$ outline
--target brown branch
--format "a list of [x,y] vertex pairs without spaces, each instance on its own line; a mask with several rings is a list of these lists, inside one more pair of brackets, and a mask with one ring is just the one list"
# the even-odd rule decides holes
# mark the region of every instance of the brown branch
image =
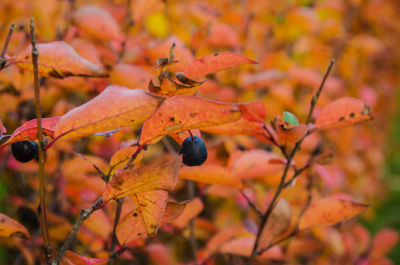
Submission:
[[[287,187],[286,179],[290,168],[291,163],[305,138],[311,133],[309,129],[306,134],[298,141],[290,154],[288,155],[284,153],[284,154],[287,159],[284,170],[281,177],[280,183],[267,209],[265,213],[262,217],[256,238],[255,243],[253,247],[251,256],[249,261],[252,261],[259,252],[258,250],[258,246],[261,236],[263,230],[271,214],[277,200],[282,191]],[[319,88],[316,93],[312,98],[310,108],[306,122],[308,124],[311,120],[314,109],[317,102],[324,86],[326,80],[336,60],[332,59],[324,76]],[[296,170],[298,175],[307,168],[307,164],[306,167],[301,170]],[[294,178],[288,182],[290,183]],[[281,149],[282,151],[286,149]]]
[[61,261],[62,257],[64,256],[65,252],[68,248],[74,239],[80,227],[84,220],[85,220],[95,211],[99,209],[104,205],[103,201],[101,196],[90,208],[86,209],[82,209],[80,214],[73,227],[67,238],[60,249],[56,259],[50,264],[53,265],[58,265]]
[[44,171],[45,155],[45,151],[42,149],[44,145],[43,143],[42,124],[41,117],[40,94],[38,65],[38,61],[39,53],[36,45],[36,41],[34,23],[34,19],[35,18],[31,17],[30,26],[31,39],[32,47],[32,59],[34,79],[35,103],[36,114],[37,118],[37,137],[39,144],[39,195],[40,197],[38,210],[40,217],[40,223],[42,235],[43,242],[45,249],[46,258],[46,262],[49,263],[52,257],[52,253],[49,241],[49,238],[46,209],[46,191]]
[[261,211],[245,193],[244,190],[239,191],[241,192],[242,196],[246,199],[248,204],[257,214],[261,219],[263,217],[263,213]]
[[[190,237],[190,242],[192,251],[192,255],[194,259],[194,264],[196,265],[198,264],[197,257],[197,249],[198,249],[196,240],[195,235],[194,219],[195,218],[191,219],[189,223]],[[187,181],[188,189],[188,195],[190,200],[193,200],[195,196],[195,185],[193,181],[189,180]]]
[[110,253],[109,258],[108,265],[112,265],[117,255],[116,256],[117,251],[115,251],[115,247],[118,243],[119,246],[118,238],[117,240],[116,232],[117,226],[119,222],[122,208],[124,200],[124,198],[120,198],[116,200],[117,202],[117,207],[114,221],[112,234],[111,238],[111,242]]

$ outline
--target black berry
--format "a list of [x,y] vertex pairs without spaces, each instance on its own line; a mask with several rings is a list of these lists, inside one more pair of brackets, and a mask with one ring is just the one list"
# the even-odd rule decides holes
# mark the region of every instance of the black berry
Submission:
[[16,160],[20,162],[28,162],[33,159],[38,155],[38,145],[33,141],[21,141],[19,142],[13,143],[11,147],[12,153]]
[[183,154],[183,163],[188,166],[199,166],[203,164],[206,160],[207,158],[207,150],[204,142],[200,137],[196,136],[195,135],[192,139],[192,136],[188,136],[181,145],[180,154]]

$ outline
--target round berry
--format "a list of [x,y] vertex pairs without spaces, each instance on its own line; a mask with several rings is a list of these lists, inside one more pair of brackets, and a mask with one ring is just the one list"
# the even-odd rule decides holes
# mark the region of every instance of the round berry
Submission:
[[16,142],[11,145],[11,147],[12,153],[16,160],[20,162],[28,162],[35,158],[38,154],[38,146],[36,142],[34,141],[19,141],[21,142]]
[[199,166],[203,164],[206,160],[207,158],[207,150],[204,142],[200,137],[196,136],[192,137],[193,136],[188,136],[181,145],[180,154],[183,154],[183,163],[188,166]]

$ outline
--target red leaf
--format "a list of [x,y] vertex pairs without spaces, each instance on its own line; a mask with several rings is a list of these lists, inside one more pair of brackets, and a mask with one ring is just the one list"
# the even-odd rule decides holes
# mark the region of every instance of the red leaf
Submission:
[[241,115],[241,110],[234,104],[214,101],[194,96],[186,95],[181,96],[176,96],[166,99],[152,116],[151,118],[144,122],[141,137],[141,142],[146,143],[153,139],[163,135],[176,133],[182,131],[232,122],[239,119]]
[[[25,123],[21,126],[16,129],[11,135],[10,138],[1,146],[4,146],[12,143],[21,141],[26,140],[36,140],[37,138],[37,121],[38,120],[34,119]],[[44,118],[40,121],[42,121],[42,130],[45,135],[52,137],[54,136],[54,128],[60,117],[52,117],[48,118]]]
[[385,228],[380,231],[375,235],[372,246],[371,251],[374,255],[381,256],[387,254],[398,242],[399,238],[399,234],[398,232],[394,230],[389,228]]
[[211,184],[217,184],[234,187],[239,189],[243,187],[241,181],[237,177],[232,175],[229,170],[224,167],[217,165],[207,165],[207,164],[200,167],[184,167],[180,170],[179,177],[185,179],[187,179],[199,182]]
[[360,122],[369,120],[373,119],[372,111],[368,104],[363,101],[359,99],[349,97],[345,97],[334,101],[324,107],[318,116],[315,123],[315,127],[319,129],[339,128],[353,125]]
[[256,64],[256,62],[242,55],[231,52],[225,51],[223,52],[219,52],[212,54],[210,54],[192,61],[185,67],[183,71],[186,77],[194,79],[202,76],[222,70],[232,67],[244,64]]
[[121,86],[111,85],[100,94],[85,104],[78,107],[70,111],[61,117],[56,126],[54,135],[56,138],[66,134],[68,135],[63,137],[77,137],[84,136],[99,132],[109,131],[115,129],[140,123],[149,118],[163,99],[143,90],[139,89],[132,90]]

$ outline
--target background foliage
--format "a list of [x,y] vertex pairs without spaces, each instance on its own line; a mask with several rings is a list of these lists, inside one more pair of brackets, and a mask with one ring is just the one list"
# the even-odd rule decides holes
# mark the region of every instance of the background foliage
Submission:
[[[328,228],[317,228],[283,244],[265,258],[273,264],[393,264],[400,261],[396,233],[400,226],[397,210],[400,201],[398,176],[400,162],[399,145],[400,127],[397,90],[399,86],[400,4],[395,0],[343,0],[231,1],[117,0],[111,1],[67,0],[18,1],[2,0],[0,4],[0,43],[4,43],[10,25],[14,23],[16,28],[7,51],[7,56],[20,58],[30,41],[28,25],[30,16],[35,17],[38,44],[62,40],[72,46],[79,55],[96,65],[97,76],[109,74],[109,78],[89,78],[85,72],[78,77],[56,78],[69,76],[69,72],[49,73],[41,79],[42,107],[44,117],[60,116],[93,98],[111,84],[146,89],[159,73],[153,69],[157,64],[157,59],[167,57],[172,43],[176,42],[175,57],[180,62],[170,66],[173,72],[180,72],[186,64],[196,58],[222,51],[234,51],[257,61],[257,65],[244,65],[208,75],[204,84],[195,84],[196,96],[227,102],[261,101],[266,109],[265,122],[284,117],[283,111],[294,113],[301,123],[307,119],[310,99],[318,87],[331,57],[336,63],[315,110],[316,117],[323,107],[336,99],[347,96],[359,98],[368,103],[374,111],[375,120],[351,127],[320,132],[307,138],[296,160],[299,165],[306,161],[309,153],[321,142],[324,150],[335,149],[332,163],[314,166],[300,177],[295,185],[282,194],[296,213],[307,198],[307,180],[311,178],[313,197],[340,196],[373,205],[363,216]],[[104,190],[105,185],[90,163],[70,151],[79,152],[106,173],[113,153],[135,141],[141,128],[139,124],[121,130],[109,137],[97,136],[60,140],[48,150],[46,165],[49,199],[49,224],[52,243],[55,247],[64,241],[81,209],[89,207]],[[129,241],[129,249],[118,258],[118,264],[178,264],[192,261],[189,223],[193,222],[199,257],[205,257],[214,234],[239,224],[246,230],[234,230],[235,235],[246,236],[257,229],[257,216],[237,189],[198,182],[196,186],[197,204],[193,203],[189,216],[161,229],[157,237]],[[36,209],[38,202],[37,161],[21,165],[11,155],[7,146],[0,151],[0,212],[17,220],[27,228],[33,241],[16,238],[0,238],[0,261],[5,264],[35,264],[40,254],[40,234]],[[25,70],[22,61],[18,67],[10,66],[0,71],[0,115],[8,134],[35,117],[31,72]],[[203,136],[207,144],[209,155],[206,166],[220,166],[234,171],[233,165],[244,155],[256,150],[275,158],[282,158],[278,150],[252,136],[239,135],[229,136],[205,132]],[[111,203],[85,221],[71,250],[85,256],[107,258],[116,204]],[[275,165],[262,168],[249,178],[244,165],[239,166],[236,173],[244,184],[248,195],[261,210],[266,208],[278,184],[282,167]],[[171,137],[150,146],[137,165],[147,165],[172,157],[178,146]],[[240,246],[226,246],[214,256],[210,264],[229,264],[239,262]],[[177,201],[189,199],[185,181],[181,180],[170,196]],[[122,216],[132,209],[133,203],[126,200]],[[118,101],[109,101],[110,106]]]

